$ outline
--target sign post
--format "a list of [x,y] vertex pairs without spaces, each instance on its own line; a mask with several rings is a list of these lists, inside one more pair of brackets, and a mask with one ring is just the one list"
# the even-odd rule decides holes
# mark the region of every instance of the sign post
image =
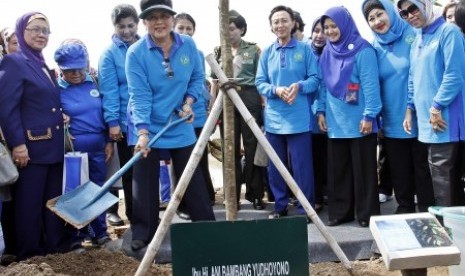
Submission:
[[174,276],[180,275],[205,276],[214,276],[233,275],[237,276],[280,275],[309,275],[307,231],[306,216],[270,220],[237,221],[184,223],[171,225],[171,237],[173,272]]

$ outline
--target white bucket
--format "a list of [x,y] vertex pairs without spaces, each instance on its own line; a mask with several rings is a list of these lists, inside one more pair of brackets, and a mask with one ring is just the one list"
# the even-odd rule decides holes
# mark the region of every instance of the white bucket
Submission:
[[459,206],[457,207],[429,207],[428,211],[435,215],[443,216],[444,220],[444,225],[447,229],[447,231],[460,251],[461,253],[461,261],[460,265],[449,266],[449,276],[465,276],[465,263],[463,259],[465,255],[465,206]]

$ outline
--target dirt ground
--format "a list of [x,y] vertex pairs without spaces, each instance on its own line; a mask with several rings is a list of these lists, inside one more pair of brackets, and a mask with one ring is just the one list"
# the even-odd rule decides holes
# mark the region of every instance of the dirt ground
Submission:
[[[6,267],[0,266],[0,275],[23,276],[43,276],[68,275],[72,276],[91,275],[99,276],[126,275],[134,275],[140,263],[139,261],[133,258],[129,257],[118,251],[112,251],[90,247],[86,247],[86,251],[81,253],[76,253],[72,252],[64,254],[58,254],[36,257],[17,263],[12,263]],[[352,275],[347,271],[342,264],[333,262],[326,262],[314,264],[309,264],[310,268],[310,275],[329,276],[335,275],[338,276],[379,276],[383,275],[392,276],[400,276],[402,272],[398,271],[391,272],[387,270],[381,258],[375,258],[368,260],[356,261],[352,262]],[[148,275],[154,275],[165,276],[172,275],[172,268],[171,264],[157,264],[151,266]],[[435,267],[428,269],[428,276],[449,276],[448,267]],[[121,237],[124,231],[124,227],[113,227],[109,226],[108,231],[112,240]],[[124,213],[124,200],[120,200],[119,215],[126,220]],[[217,204],[223,201],[223,195],[222,191],[217,191]]]
[[[96,250],[91,250],[81,253],[71,253],[50,255],[43,257],[35,257],[20,263],[13,263],[6,267],[0,267],[0,275],[23,276],[82,275],[102,275],[106,276],[115,275],[134,275],[140,263],[136,260],[126,256],[120,252],[112,252],[101,249]],[[391,272],[387,271],[381,259],[352,262],[353,270],[353,275],[373,276],[382,275],[402,275],[399,271]],[[310,264],[310,274],[326,276],[333,275],[342,276],[347,275],[351,275],[340,263],[326,262],[324,263]],[[153,265],[150,269],[148,275],[158,275],[163,276],[172,275],[172,268],[170,264],[164,265]],[[448,271],[447,267],[437,267],[428,269],[428,276],[444,276],[448,275]]]

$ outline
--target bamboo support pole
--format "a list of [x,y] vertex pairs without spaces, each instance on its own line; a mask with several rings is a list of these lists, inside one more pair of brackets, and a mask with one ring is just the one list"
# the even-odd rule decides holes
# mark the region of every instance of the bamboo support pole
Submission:
[[[331,234],[328,231],[326,227],[318,216],[301,190],[273,149],[250,113],[240,98],[235,89],[228,89],[227,93],[242,116],[256,137],[258,141],[262,146],[270,159],[276,167],[293,193],[297,198],[305,210],[309,218],[313,221],[320,232],[324,237],[333,251],[348,270],[351,270],[351,264],[347,257]],[[212,54],[211,54],[206,57],[207,62],[221,83],[226,83],[228,79],[216,61]]]

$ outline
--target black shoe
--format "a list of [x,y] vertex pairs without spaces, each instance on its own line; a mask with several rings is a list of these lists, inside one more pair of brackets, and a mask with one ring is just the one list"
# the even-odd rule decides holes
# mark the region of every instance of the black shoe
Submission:
[[17,257],[15,255],[7,254],[2,254],[4,255],[0,256],[0,265],[5,266],[5,267],[9,265],[14,262],[18,262]]
[[270,213],[268,218],[271,219],[275,219],[280,218],[286,216],[288,212],[286,208],[285,210],[278,212],[279,211],[274,211]]
[[85,250],[82,244],[84,242],[81,240],[77,240],[79,241],[72,242],[70,246],[70,252],[79,253],[81,253],[85,251]]
[[256,210],[261,210],[265,209],[264,204],[262,200],[263,199],[256,198],[255,200],[254,198],[253,204],[253,208]]
[[327,224],[327,226],[331,227],[333,226],[337,226],[343,223],[349,222],[354,220],[352,219],[335,219],[333,220],[329,220]]
[[111,212],[106,214],[106,219],[109,225],[114,226],[123,226],[124,224],[124,222],[118,214],[116,213]]
[[131,243],[131,248],[133,251],[137,251],[147,246],[147,244],[142,240],[132,240]]
[[367,227],[369,226],[369,222],[366,220],[358,220],[359,225],[362,227]]
[[191,219],[189,214],[185,212],[178,210],[177,209],[176,213],[179,217],[180,218],[184,220],[189,220]]
[[298,206],[299,202],[297,198],[293,197],[289,198],[289,205],[294,206]]
[[111,241],[111,238],[107,236],[102,236],[104,237],[96,238],[92,239],[92,243],[98,246],[103,246],[107,243]]
[[159,205],[159,210],[166,210],[169,203],[170,202],[160,202]]

